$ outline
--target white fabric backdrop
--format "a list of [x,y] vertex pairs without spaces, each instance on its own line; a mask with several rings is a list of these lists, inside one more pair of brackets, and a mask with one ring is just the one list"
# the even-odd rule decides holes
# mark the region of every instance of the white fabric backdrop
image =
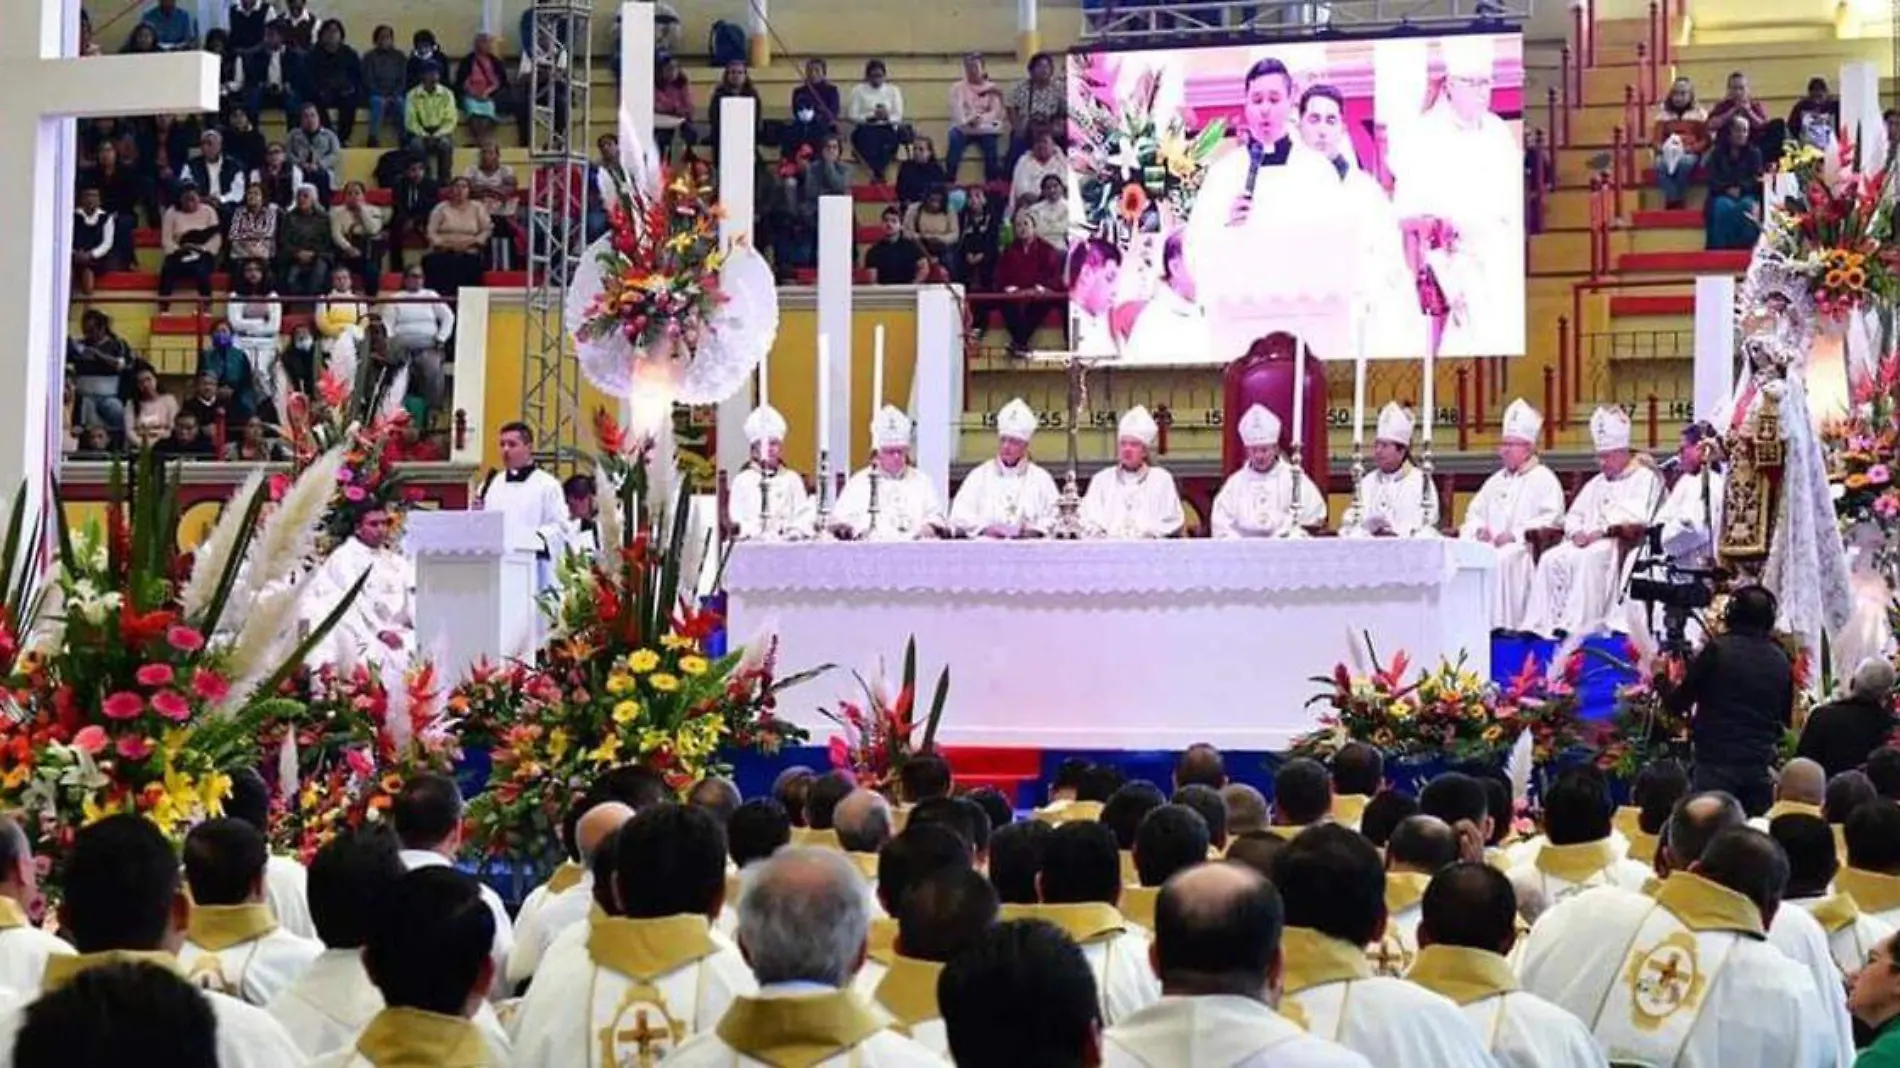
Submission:
[[1495,558],[1491,548],[1456,540],[1314,539],[1301,541],[979,542],[740,544],[727,571],[731,635],[741,643],[768,626],[780,633],[780,669],[789,672],[831,662],[843,669],[789,693],[778,712],[825,740],[834,730],[816,711],[842,698],[862,699],[850,668],[869,676],[882,656],[895,683],[907,634],[918,636],[920,688],[927,690],[944,664],[951,666],[951,694],[941,737],[956,743],[1101,748],[1177,748],[1196,740],[1245,749],[1278,749],[1314,723],[1305,701],[1319,690],[1310,679],[1362,654],[1366,632],[1383,658],[1403,648],[1418,664],[1465,652],[1474,670],[1489,671],[1488,605]]

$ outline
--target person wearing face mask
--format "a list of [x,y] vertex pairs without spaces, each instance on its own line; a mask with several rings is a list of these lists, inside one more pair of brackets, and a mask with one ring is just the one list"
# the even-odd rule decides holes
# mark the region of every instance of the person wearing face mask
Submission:
[[739,539],[806,540],[815,535],[815,504],[807,492],[802,475],[783,464],[783,446],[788,427],[784,417],[767,403],[749,413],[743,428],[751,451],[749,461],[732,479],[728,494],[728,517]]
[[852,475],[839,496],[832,518],[832,532],[842,540],[901,541],[937,538],[947,531],[939,493],[927,474],[910,465],[911,420],[899,409],[885,405],[872,421],[871,432],[875,455],[871,464]]
[[817,153],[825,139],[836,135],[838,117],[842,114],[841,95],[836,85],[829,82],[827,65],[822,58],[811,58],[806,65],[804,81],[792,91],[790,104],[793,120],[786,124],[782,144],[783,156],[792,158],[802,145]]
[[235,336],[228,323],[221,321],[214,327],[211,346],[201,354],[197,374],[215,379],[218,400],[224,409],[227,421],[240,424],[257,411],[257,392],[252,375],[250,357],[235,344]]
[[952,528],[959,536],[1003,539],[1043,537],[1055,520],[1058,491],[1052,475],[1028,458],[1028,447],[1038,423],[1036,414],[1021,398],[1014,398],[996,414],[998,445],[996,457],[972,470],[961,485],[953,501],[950,518]]
[[1151,539],[1179,537],[1186,523],[1174,477],[1164,469],[1150,465],[1149,458],[1159,438],[1159,426],[1145,407],[1138,405],[1124,413],[1118,427],[1117,463],[1092,475],[1080,510],[1081,523],[1093,536],[1117,539]]

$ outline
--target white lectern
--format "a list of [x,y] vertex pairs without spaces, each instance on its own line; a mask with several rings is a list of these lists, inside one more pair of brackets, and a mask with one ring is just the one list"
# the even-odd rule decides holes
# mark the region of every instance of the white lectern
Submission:
[[538,647],[537,564],[534,552],[518,547],[534,539],[519,537],[506,513],[498,511],[413,511],[405,517],[405,540],[416,561],[416,613],[418,648],[438,653],[438,668],[446,679],[459,680],[477,660],[531,659]]

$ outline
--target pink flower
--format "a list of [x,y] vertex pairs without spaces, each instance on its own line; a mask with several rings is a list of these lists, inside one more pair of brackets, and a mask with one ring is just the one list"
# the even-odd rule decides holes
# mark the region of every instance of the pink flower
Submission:
[[142,761],[151,754],[155,747],[152,741],[142,736],[127,736],[118,740],[116,747],[117,753],[122,758],[129,761]]
[[190,718],[191,708],[183,695],[174,690],[164,689],[152,696],[151,703],[153,710],[165,718],[177,722],[183,722]]
[[224,701],[229,693],[229,683],[216,673],[201,667],[195,670],[192,679],[192,690],[194,695],[204,702],[217,703]]
[[361,749],[353,748],[345,751],[345,759],[353,775],[362,778],[366,778],[374,772],[374,766],[367,754]]
[[344,493],[345,498],[352,502],[361,502],[367,495],[362,487],[355,485],[350,485],[345,488]]
[[340,468],[337,475],[337,482],[345,484],[351,483],[354,479],[354,472],[348,467]]
[[268,499],[272,502],[281,501],[291,485],[291,479],[285,474],[272,474],[267,481]]
[[166,636],[167,642],[176,650],[189,653],[202,649],[205,643],[203,635],[198,631],[185,625],[174,625],[168,629]]
[[107,718],[115,720],[125,720],[137,717],[144,711],[145,701],[139,694],[129,691],[120,691],[107,697],[102,704],[102,712]]
[[104,728],[95,724],[82,728],[74,737],[72,743],[75,748],[89,755],[96,755],[107,746],[109,740]]
[[174,680],[174,672],[170,665],[162,663],[151,663],[140,666],[135,675],[136,680],[142,685],[152,687],[159,687],[168,685]]
[[1886,464],[1877,464],[1868,469],[1867,476],[1870,482],[1877,485],[1888,483],[1891,478],[1891,472]]

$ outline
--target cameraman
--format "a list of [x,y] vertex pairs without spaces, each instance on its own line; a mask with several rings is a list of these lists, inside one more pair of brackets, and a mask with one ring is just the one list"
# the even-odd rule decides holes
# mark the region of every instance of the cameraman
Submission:
[[1791,725],[1794,690],[1793,664],[1786,650],[1771,635],[1779,609],[1774,595],[1762,586],[1747,586],[1733,592],[1724,617],[1726,632],[1712,637],[1690,661],[1681,684],[1663,698],[1672,713],[1689,714],[1693,757],[1693,782],[1695,791],[1725,790],[1739,799],[1751,817],[1765,813],[1772,801],[1772,766],[1784,733]]

